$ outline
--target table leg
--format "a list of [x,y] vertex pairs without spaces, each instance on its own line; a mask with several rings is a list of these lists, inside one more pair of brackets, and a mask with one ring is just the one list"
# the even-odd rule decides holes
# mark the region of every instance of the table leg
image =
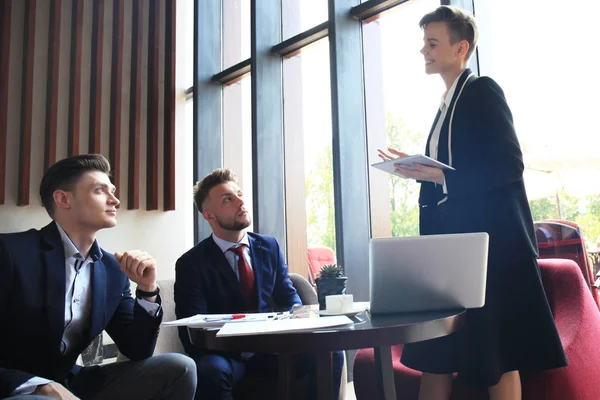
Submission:
[[278,357],[278,399],[290,399],[293,392],[293,383],[296,375],[295,370],[295,359],[293,354],[280,354]]
[[314,355],[316,363],[316,367],[317,399],[321,400],[329,400],[333,399],[332,359],[332,355],[331,352],[319,352]]
[[395,384],[392,363],[391,350],[391,346],[383,346],[374,348],[375,361],[377,374],[378,385],[381,390],[382,398],[386,400],[396,400]]

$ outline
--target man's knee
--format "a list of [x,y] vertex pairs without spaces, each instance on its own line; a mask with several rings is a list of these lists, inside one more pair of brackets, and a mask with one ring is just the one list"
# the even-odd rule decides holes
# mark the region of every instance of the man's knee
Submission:
[[185,355],[177,353],[166,353],[158,355],[152,357],[155,361],[159,361],[161,368],[164,372],[164,375],[167,380],[171,382],[177,382],[178,385],[186,384],[195,388],[197,384],[197,369],[196,364],[193,359]]
[[177,353],[166,353],[162,354],[153,356],[154,359],[159,359],[162,365],[167,369],[175,372],[184,373],[189,373],[195,376],[196,374],[196,364],[193,359],[183,354]]
[[207,385],[215,389],[231,390],[233,383],[233,372],[231,363],[224,357],[217,355],[205,355],[198,359],[196,362],[198,374],[198,383],[203,386]]

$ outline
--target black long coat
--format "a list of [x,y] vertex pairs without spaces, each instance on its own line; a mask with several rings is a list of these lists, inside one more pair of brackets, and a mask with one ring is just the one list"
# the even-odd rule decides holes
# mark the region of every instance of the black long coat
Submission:
[[[421,235],[454,233],[487,232],[490,238],[486,295],[486,304],[482,309],[467,310],[466,325],[460,333],[444,338],[407,345],[401,361],[409,367],[426,372],[439,373],[459,372],[459,376],[468,383],[480,386],[490,386],[497,383],[503,373],[513,370],[544,369],[566,366],[567,361],[544,292],[536,259],[537,248],[532,219],[523,182],[524,164],[511,113],[501,88],[489,77],[475,77],[468,68],[459,79],[440,132],[437,159],[454,167],[454,171],[445,171],[447,194],[443,193],[442,186],[427,182],[421,182],[420,199],[420,231]],[[428,153],[432,127],[426,148]]]

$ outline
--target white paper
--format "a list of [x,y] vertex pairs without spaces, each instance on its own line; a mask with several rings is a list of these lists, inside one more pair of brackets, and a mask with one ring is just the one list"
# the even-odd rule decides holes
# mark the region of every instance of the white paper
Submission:
[[247,322],[266,321],[270,319],[274,319],[280,315],[288,314],[290,313],[276,313],[272,312],[270,313],[246,313],[244,318],[241,318],[232,320],[232,314],[198,314],[194,316],[162,323],[163,326],[178,326],[201,327],[220,327],[227,323],[231,323],[236,324],[242,322]]
[[343,326],[354,322],[346,316],[333,316],[331,317],[307,318],[296,318],[280,320],[270,320],[244,323],[245,324],[227,323],[219,330],[216,337],[234,336],[243,336],[261,334],[286,333],[290,333],[299,331],[314,330],[325,328]]
[[449,169],[454,170],[454,168],[447,165],[424,155],[413,155],[404,157],[372,164],[372,166],[388,173],[398,176],[403,176],[395,171],[395,165],[398,164],[408,169],[414,169],[411,164],[416,163],[444,170]]

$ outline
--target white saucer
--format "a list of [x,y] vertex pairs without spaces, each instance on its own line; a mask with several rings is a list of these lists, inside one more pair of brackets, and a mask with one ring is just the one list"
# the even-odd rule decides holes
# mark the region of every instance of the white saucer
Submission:
[[322,316],[332,316],[343,315],[351,317],[356,315],[366,310],[365,309],[364,307],[357,307],[359,308],[354,308],[354,310],[347,312],[337,312],[324,310],[320,310],[319,309],[318,314]]

